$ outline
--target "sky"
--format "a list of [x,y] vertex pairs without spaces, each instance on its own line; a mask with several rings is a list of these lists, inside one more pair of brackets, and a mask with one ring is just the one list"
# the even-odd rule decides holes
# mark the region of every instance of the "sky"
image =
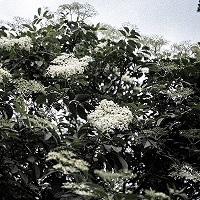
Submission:
[[33,15],[37,13],[37,7],[49,7],[51,11],[55,11],[58,7],[60,5],[76,1],[80,3],[88,3],[92,5],[97,11],[98,15],[90,19],[90,22],[95,23],[102,22],[119,28],[123,23],[128,22],[136,26],[140,34],[149,36],[156,35],[162,36],[169,41],[173,43],[177,43],[189,40],[193,43],[200,42],[200,15],[197,11],[198,0],[0,0],[0,19],[10,21],[14,16],[18,16],[32,19]]

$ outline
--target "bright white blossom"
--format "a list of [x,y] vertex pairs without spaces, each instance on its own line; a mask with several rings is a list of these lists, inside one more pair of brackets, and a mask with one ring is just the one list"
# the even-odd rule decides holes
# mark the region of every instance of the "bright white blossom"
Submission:
[[81,171],[88,171],[88,163],[83,160],[75,158],[77,156],[73,152],[65,150],[61,150],[63,151],[55,152],[49,152],[46,160],[53,160],[57,161],[57,164],[53,166],[54,169],[60,171],[64,174],[67,174],[76,172],[80,170]]
[[140,71],[145,74],[148,73],[149,73],[149,68],[145,67],[143,68],[141,68]]
[[17,90],[20,94],[22,94],[26,96],[31,94],[33,93],[37,93],[42,92],[40,93],[45,93],[45,89],[43,85],[40,83],[34,80],[27,80],[20,78],[21,79],[14,80],[15,86]]
[[105,181],[112,182],[115,180],[115,181],[118,180],[127,180],[133,177],[132,173],[130,172],[132,171],[125,170],[118,173],[116,171],[115,173],[113,172],[101,170],[94,170],[94,173],[98,175],[100,177]]
[[16,48],[17,47],[22,50],[23,49],[27,51],[31,51],[30,50],[33,45],[32,44],[32,39],[30,37],[26,36],[24,37],[22,37],[18,39],[16,38],[10,38],[4,37],[0,38],[0,49],[4,49],[8,51],[12,51],[11,50]]
[[67,174],[76,172],[77,171],[73,168],[68,166],[66,166],[60,163],[53,165],[53,169],[57,170],[55,171],[60,171],[64,174]]
[[126,107],[121,107],[113,102],[114,101],[109,101],[105,99],[103,100],[102,100],[98,106],[96,106],[95,110],[89,114],[87,118],[89,123],[93,126],[100,131],[105,132],[105,131],[110,132],[114,132],[114,129],[126,130],[131,122],[132,122],[133,118],[132,112]]
[[16,42],[19,46],[20,49],[23,49],[27,51],[30,51],[30,48],[33,47],[32,43],[32,39],[30,37],[26,36],[24,37],[22,37],[16,40],[18,41]]
[[0,82],[3,82],[3,79],[6,78],[10,78],[12,76],[9,71],[8,71],[4,69],[0,68]]
[[47,71],[47,75],[51,76],[52,78],[56,77],[60,77],[66,79],[71,76],[77,74],[83,74],[84,71],[86,66],[88,65],[88,63],[92,61],[92,58],[88,56],[82,57],[84,58],[79,59],[74,56],[74,54],[68,54],[64,53],[53,60],[51,64],[48,68]]
[[80,196],[92,197],[96,195],[91,191],[93,190],[89,191],[77,190],[75,190],[74,193]]

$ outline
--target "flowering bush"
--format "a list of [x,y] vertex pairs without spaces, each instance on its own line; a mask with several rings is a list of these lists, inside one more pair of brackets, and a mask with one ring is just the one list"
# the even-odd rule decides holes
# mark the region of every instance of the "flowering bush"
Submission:
[[100,131],[103,132],[114,132],[115,129],[123,130],[127,130],[129,125],[132,121],[133,117],[132,113],[128,108],[124,107],[120,107],[112,101],[109,101],[105,99],[101,101],[97,107],[96,105],[95,111],[91,112],[87,117],[89,123]]
[[200,195],[199,189],[200,155],[199,149],[200,117],[200,106],[199,102],[200,90],[200,81],[199,58],[189,56],[169,58],[151,56],[148,47],[143,45],[137,32],[126,27],[118,30],[114,37],[109,37],[106,31],[106,37],[99,37],[102,28],[100,24],[94,25],[89,25],[79,18],[75,21],[70,20],[68,9],[76,10],[75,14],[79,14],[78,9],[84,10],[81,4],[66,4],[57,17],[46,9],[43,13],[40,7],[31,24],[21,24],[25,29],[12,31],[13,37],[9,37],[10,29],[1,28],[0,33],[0,167],[0,196],[2,200],[12,199],[45,200],[80,200],[84,199],[121,200],[137,199],[146,200],[167,199],[171,200],[180,199],[198,199]]
[[64,79],[66,79],[71,76],[77,74],[83,74],[85,68],[92,59],[88,56],[86,56],[80,59],[76,58],[73,54],[64,54],[60,56],[59,56],[53,60],[51,65],[49,66],[47,70],[47,74],[53,78],[56,77],[60,77]]
[[4,37],[0,38],[0,48],[4,50],[11,51],[11,50],[15,50],[15,48],[19,48],[20,50],[24,50],[23,49],[27,51],[31,51],[30,50],[32,46],[32,41],[30,37],[26,36],[24,37],[22,37],[18,39],[16,38],[8,38]]
[[45,93],[45,89],[44,86],[37,82],[38,81],[32,80],[26,80],[21,78],[19,79],[14,80],[15,87],[18,93],[22,94],[23,95],[27,96],[33,93]]
[[82,160],[74,158],[75,156],[76,155],[72,152],[68,151],[61,150],[63,151],[57,152],[49,152],[47,156],[47,161],[50,160],[54,160],[58,162],[59,163],[55,165],[52,167],[56,170],[59,170],[66,174],[72,173],[78,170],[83,171],[88,171],[88,163]]
[[3,82],[3,79],[7,78],[7,79],[12,77],[12,76],[9,71],[4,69],[0,68],[0,82]]

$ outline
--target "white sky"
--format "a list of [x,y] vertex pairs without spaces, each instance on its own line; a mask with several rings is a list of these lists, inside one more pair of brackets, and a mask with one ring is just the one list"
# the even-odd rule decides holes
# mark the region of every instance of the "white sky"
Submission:
[[[122,23],[129,22],[134,25],[138,27],[140,33],[146,35],[159,35],[172,42],[178,42],[187,40],[191,40],[193,42],[200,42],[200,13],[196,13],[198,2],[198,0],[74,0],[83,3],[88,3],[95,7],[99,14],[89,21],[96,23],[98,22],[102,22],[118,27],[120,27]],[[5,0],[0,0],[0,19],[7,20],[12,20],[13,16],[18,16],[28,18],[32,18],[37,12],[37,8],[45,6],[50,7],[51,11],[55,11],[59,5],[73,2],[73,0]]]

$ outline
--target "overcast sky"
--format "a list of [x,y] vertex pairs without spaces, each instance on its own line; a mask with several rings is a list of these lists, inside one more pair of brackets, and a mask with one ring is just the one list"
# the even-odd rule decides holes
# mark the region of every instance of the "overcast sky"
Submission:
[[72,2],[77,1],[81,3],[88,3],[95,7],[95,8],[99,14],[95,17],[89,21],[96,23],[99,22],[103,22],[114,26],[119,27],[125,22],[129,22],[132,24],[137,26],[140,33],[146,35],[159,35],[172,42],[178,42],[187,40],[191,40],[193,42],[200,42],[200,13],[196,13],[198,2],[198,0],[73,0],[5,0],[0,0],[0,19],[7,20],[11,20],[14,16],[18,16],[28,18],[32,18],[34,14],[36,14],[38,7],[42,7],[47,6],[53,11],[55,11],[59,5]]

